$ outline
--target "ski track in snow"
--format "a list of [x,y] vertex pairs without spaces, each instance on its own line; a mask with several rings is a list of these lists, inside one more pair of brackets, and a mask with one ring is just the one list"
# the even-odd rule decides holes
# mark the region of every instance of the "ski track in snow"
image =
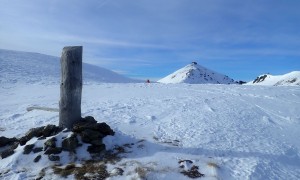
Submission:
[[[178,84],[174,85],[154,84],[104,84],[90,84],[83,87],[82,116],[93,116],[99,121],[105,121],[117,132],[116,137],[111,137],[111,142],[118,143],[129,141],[136,142],[143,140],[143,148],[135,147],[124,161],[135,167],[140,163],[154,170],[149,175],[149,179],[181,179],[185,176],[172,174],[179,171],[178,166],[178,159],[190,159],[199,166],[202,171],[206,172],[206,178],[217,179],[300,179],[300,144],[298,139],[300,134],[300,87],[269,87],[226,85],[200,85]],[[49,124],[58,124],[58,113],[35,110],[26,112],[26,108],[34,106],[54,108],[58,108],[59,90],[59,85],[34,85],[30,86],[21,84],[14,87],[5,86],[1,87],[0,118],[0,136],[20,136],[33,127]],[[207,166],[207,162],[216,162],[220,168],[216,169]]]

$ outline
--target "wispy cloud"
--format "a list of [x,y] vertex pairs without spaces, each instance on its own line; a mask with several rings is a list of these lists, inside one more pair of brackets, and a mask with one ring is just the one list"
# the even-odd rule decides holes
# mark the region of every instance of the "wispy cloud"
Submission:
[[43,39],[54,40],[54,39],[50,37],[55,37],[55,41],[57,41],[65,43],[77,43],[90,44],[94,44],[100,46],[109,46],[116,47],[135,48],[144,48],[163,49],[170,49],[170,47],[162,45],[156,44],[142,43],[144,42],[138,43],[140,42],[133,42],[118,40],[109,39],[93,37],[87,37],[79,36],[64,34],[58,34],[54,35],[48,34],[47,35],[40,37]]

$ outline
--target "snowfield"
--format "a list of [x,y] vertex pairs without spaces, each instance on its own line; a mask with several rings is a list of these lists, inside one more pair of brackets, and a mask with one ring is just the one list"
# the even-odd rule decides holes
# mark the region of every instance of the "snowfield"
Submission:
[[[116,167],[121,168],[125,171],[123,176],[114,176],[109,179],[190,179],[179,172],[190,170],[194,166],[199,166],[199,172],[205,175],[198,179],[300,179],[300,87],[286,87],[226,85],[174,84],[147,84],[139,83],[125,84],[92,83],[83,85],[82,116],[93,116],[100,122],[104,121],[116,131],[116,135],[104,138],[108,150],[117,145],[127,144],[122,160],[114,164],[107,164],[107,170],[113,174],[117,170]],[[39,84],[2,84],[0,88],[0,136],[20,137],[31,128],[49,124],[58,124],[58,112],[53,112],[37,110],[27,111],[28,107],[37,106],[53,108],[57,108],[59,99],[59,86],[51,84],[47,85]],[[31,159],[20,153],[16,153],[10,157],[0,160],[0,179],[34,179],[41,169],[52,164],[45,160],[34,164]],[[58,177],[49,171],[43,179],[54,179]]]

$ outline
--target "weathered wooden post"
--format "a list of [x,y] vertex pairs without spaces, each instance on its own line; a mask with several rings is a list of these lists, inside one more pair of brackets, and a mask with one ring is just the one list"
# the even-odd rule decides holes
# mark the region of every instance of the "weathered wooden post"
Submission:
[[68,47],[64,47],[62,52],[61,59],[61,79],[60,90],[59,113],[59,127],[71,129],[75,123],[81,120],[81,106],[82,84],[82,46],[70,46]]

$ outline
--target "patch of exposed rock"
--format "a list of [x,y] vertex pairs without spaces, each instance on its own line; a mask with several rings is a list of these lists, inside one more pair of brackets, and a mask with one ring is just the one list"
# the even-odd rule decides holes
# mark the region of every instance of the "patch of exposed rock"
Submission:
[[[105,123],[98,123],[92,116],[86,116],[88,117],[82,118],[80,122],[74,125],[71,131],[64,131],[59,127],[55,125],[49,125],[30,129],[24,136],[18,139],[14,138],[0,137],[0,147],[6,147],[0,154],[0,158],[4,159],[4,158],[8,157],[13,154],[18,145],[23,146],[23,154],[25,155],[33,153],[39,153],[32,161],[37,162],[44,156],[48,156],[49,161],[60,161],[60,153],[64,151],[70,152],[76,156],[76,149],[84,144],[81,143],[86,143],[86,149],[87,153],[91,154],[91,157],[99,157],[106,152],[106,148],[102,141],[103,138],[108,135],[114,135],[114,131]],[[42,143],[29,144],[27,142],[36,136],[38,142],[42,140]],[[36,147],[36,144],[44,144],[44,147]]]

